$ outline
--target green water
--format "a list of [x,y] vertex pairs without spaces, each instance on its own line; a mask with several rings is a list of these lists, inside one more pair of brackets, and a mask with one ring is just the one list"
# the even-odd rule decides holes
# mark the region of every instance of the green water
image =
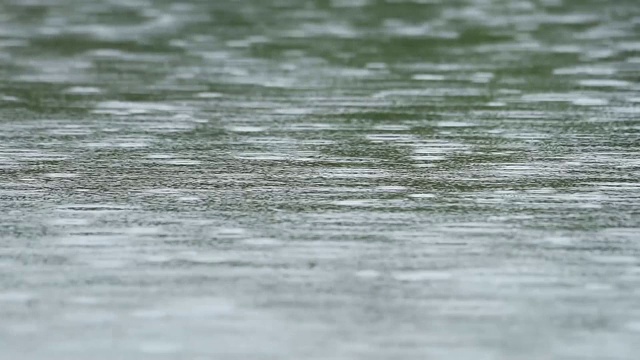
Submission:
[[523,1],[478,0],[154,1],[7,0],[0,2],[0,359],[588,359],[635,359],[640,348],[640,113],[640,6],[637,1],[553,0]]

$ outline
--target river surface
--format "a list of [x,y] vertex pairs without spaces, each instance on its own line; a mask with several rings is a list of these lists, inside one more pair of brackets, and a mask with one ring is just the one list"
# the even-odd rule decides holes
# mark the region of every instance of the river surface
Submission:
[[0,5],[0,358],[61,360],[162,359],[296,359],[632,360],[640,353],[640,4],[635,0],[331,0],[150,1],[146,0],[3,0]]

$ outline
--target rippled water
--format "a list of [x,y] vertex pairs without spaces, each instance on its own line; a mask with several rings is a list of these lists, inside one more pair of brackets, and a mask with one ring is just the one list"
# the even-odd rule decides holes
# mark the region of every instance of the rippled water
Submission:
[[152,1],[5,0],[0,5],[0,359],[635,359],[640,348],[640,9],[636,0],[513,0]]

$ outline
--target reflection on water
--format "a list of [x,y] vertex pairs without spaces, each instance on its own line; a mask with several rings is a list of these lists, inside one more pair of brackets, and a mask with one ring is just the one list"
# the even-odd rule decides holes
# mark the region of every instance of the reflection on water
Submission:
[[185,2],[157,1],[10,1],[0,3],[0,349],[7,359],[69,359],[221,358],[230,359],[514,359],[635,359],[640,326],[639,294],[640,104],[640,8],[635,1],[521,0],[381,0]]

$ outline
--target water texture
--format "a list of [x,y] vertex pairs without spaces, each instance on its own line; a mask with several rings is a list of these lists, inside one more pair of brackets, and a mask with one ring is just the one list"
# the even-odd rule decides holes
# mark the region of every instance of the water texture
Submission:
[[0,3],[0,358],[61,360],[154,359],[562,359],[637,359],[640,348],[640,4],[635,0],[318,0],[160,1],[5,0]]

